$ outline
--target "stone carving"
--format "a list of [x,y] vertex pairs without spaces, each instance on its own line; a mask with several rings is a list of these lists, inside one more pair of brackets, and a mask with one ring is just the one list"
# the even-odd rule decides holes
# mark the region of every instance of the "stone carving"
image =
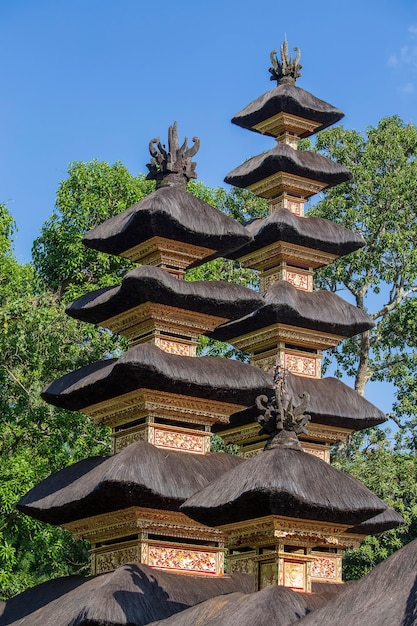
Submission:
[[195,171],[196,163],[191,160],[200,148],[200,140],[196,137],[191,138],[194,144],[190,149],[187,145],[188,141],[187,136],[180,147],[178,140],[177,122],[170,126],[168,132],[168,151],[166,151],[165,145],[161,144],[159,137],[151,140],[149,144],[149,150],[152,158],[147,166],[149,170],[148,179],[155,179],[157,182],[157,187],[179,184],[184,184],[192,178],[198,178]]
[[288,53],[288,43],[285,37],[284,43],[280,47],[280,57],[281,61],[277,60],[277,50],[273,50],[270,54],[270,56],[272,67],[268,69],[271,74],[270,80],[276,80],[280,84],[295,84],[296,79],[300,77],[302,67],[299,62],[301,57],[301,53],[299,48],[293,48],[296,53],[296,58],[290,57]]
[[275,392],[273,397],[269,399],[266,395],[261,395],[256,398],[256,406],[260,413],[257,418],[257,420],[261,427],[258,435],[268,434],[269,438],[265,447],[265,450],[272,447],[272,440],[283,430],[296,432],[296,434],[307,433],[306,425],[311,418],[311,416],[305,412],[311,396],[306,392],[299,394],[299,398],[303,401],[298,406],[294,406],[293,398],[286,392],[285,383],[286,373],[278,365],[275,369],[274,381],[275,383]]

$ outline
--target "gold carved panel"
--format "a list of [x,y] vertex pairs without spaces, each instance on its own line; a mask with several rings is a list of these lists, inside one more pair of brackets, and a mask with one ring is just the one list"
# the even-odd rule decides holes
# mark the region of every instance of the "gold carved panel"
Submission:
[[282,111],[275,115],[252,126],[252,128],[260,133],[269,135],[277,138],[285,132],[294,134],[297,140],[300,136],[307,135],[311,135],[320,127],[319,123],[301,118],[292,114],[286,113]]
[[287,242],[283,241],[278,241],[240,257],[239,260],[246,266],[258,270],[264,270],[276,267],[282,262],[286,262],[291,265],[314,269],[331,264],[337,257],[337,255]]
[[283,559],[283,582],[284,586],[303,591],[306,591],[306,584],[307,574],[306,570],[307,564],[303,562],[300,562],[288,559]]
[[169,545],[149,543],[148,548],[147,557],[146,561],[149,566],[164,569],[197,574],[206,574],[218,575],[223,573],[220,569],[220,562],[218,556],[218,551],[210,551],[202,549],[198,549],[186,546],[176,547]]

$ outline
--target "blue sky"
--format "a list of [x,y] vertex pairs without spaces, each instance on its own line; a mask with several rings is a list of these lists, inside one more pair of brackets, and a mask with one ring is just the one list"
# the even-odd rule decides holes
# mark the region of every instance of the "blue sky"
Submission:
[[345,111],[344,126],[360,130],[377,123],[382,116],[398,114],[407,122],[417,122],[417,1],[353,0],[346,2],[299,0],[293,3],[267,0],[211,0],[207,2],[115,0],[0,0],[1,91],[0,100],[0,201],[6,201],[18,227],[14,250],[19,261],[29,261],[31,246],[45,220],[52,213],[59,182],[66,177],[68,163],[77,160],[122,161],[134,174],[146,170],[149,139],[159,135],[165,143],[168,126],[177,119],[180,137],[197,135],[202,142],[197,158],[199,179],[210,186],[221,186],[225,175],[247,158],[272,147],[274,141],[231,125],[230,118],[259,95],[273,87],[268,72],[270,51],[280,45],[286,32],[290,48],[301,47],[303,71],[298,85]]
[[0,0],[1,87],[0,104],[1,153],[0,160],[0,200],[6,202],[18,226],[15,249],[18,260],[29,261],[31,245],[46,218],[52,213],[58,184],[66,175],[68,162],[96,158],[110,162],[120,160],[134,173],[146,170],[148,140],[159,135],[165,140],[169,124],[178,119],[180,137],[198,135],[202,142],[197,158],[199,179],[211,186],[222,186],[224,176],[245,159],[271,147],[274,141],[231,125],[230,118],[253,99],[273,87],[268,74],[270,50],[279,47],[286,32],[290,47],[299,46],[302,53],[303,75],[296,84],[345,111],[344,126],[361,130],[376,123],[384,115],[399,114],[406,121],[417,122],[417,2],[377,0],[341,2],[302,0],[293,3],[265,0],[212,0],[208,2],[116,0]]

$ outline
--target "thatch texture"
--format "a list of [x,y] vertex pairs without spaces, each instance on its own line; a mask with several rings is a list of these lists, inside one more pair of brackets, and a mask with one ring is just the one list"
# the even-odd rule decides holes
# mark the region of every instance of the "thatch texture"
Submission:
[[258,368],[241,362],[215,357],[186,357],[167,353],[152,344],[143,344],[131,348],[120,358],[98,362],[75,371],[53,382],[42,391],[43,399],[53,405],[72,410],[79,410],[97,403],[141,388],[145,388],[240,404],[252,404],[257,396],[272,387],[272,377]]
[[381,626],[417,626],[417,539],[397,552],[380,564],[366,576],[351,586],[347,586],[343,591],[321,608],[306,617],[300,621],[300,626],[366,626],[370,625]]
[[329,464],[303,451],[280,447],[272,449],[245,461],[235,468],[224,474],[187,500],[179,509],[190,517],[210,526],[220,526],[244,520],[257,518],[274,514],[283,516],[353,525],[378,514],[387,508],[383,502],[356,479],[335,469]]
[[[308,412],[311,416],[313,422],[326,425],[350,428],[357,430],[365,429],[383,423],[387,419],[383,412],[341,381],[332,377],[317,379],[299,376],[287,372],[286,377],[286,389],[288,393],[295,401],[301,393],[308,392],[310,396],[308,407]],[[229,425],[214,425],[213,430],[218,432],[253,422],[259,413],[254,405],[245,410],[239,411],[231,415]]]
[[263,297],[263,305],[255,311],[239,319],[219,326],[209,335],[213,338],[226,341],[278,323],[350,337],[368,330],[374,326],[373,320],[360,309],[348,303],[335,294],[327,291],[308,292],[300,290],[283,280],[275,283],[267,290]]
[[351,180],[352,175],[348,169],[317,153],[296,150],[285,144],[279,143],[271,150],[251,158],[236,168],[225,177],[225,182],[239,187],[246,188],[279,172],[283,172],[323,183],[328,186],[333,186]]
[[[317,132],[339,121],[344,115],[340,110],[322,100],[319,99],[310,93],[294,85],[283,84],[264,94],[252,102],[232,118],[233,123],[249,130],[255,130],[254,126],[282,112],[294,115],[298,117],[316,122],[321,126],[314,131]],[[305,137],[310,135],[311,133],[307,131],[301,136]]]
[[248,242],[249,235],[240,224],[215,208],[185,191],[181,185],[161,188],[149,195],[120,214],[113,217],[88,232],[82,242],[87,246],[111,254],[119,255],[155,236],[191,244],[214,250],[219,256]]
[[66,311],[70,316],[87,322],[98,323],[146,302],[156,303],[229,319],[240,317],[254,310],[262,304],[262,299],[259,293],[240,285],[231,284],[224,281],[204,281],[190,282],[179,280],[160,268],[145,265],[137,268],[126,274],[120,286],[112,287],[98,290],[81,297],[67,307]]
[[262,626],[287,626],[324,604],[326,600],[322,597],[315,594],[308,594],[296,592],[284,587],[270,586],[258,592],[247,594],[237,592],[213,598],[162,621],[156,622],[149,626],[233,626],[239,624],[243,626],[257,625]]
[[96,457],[82,460],[55,473],[39,483],[19,501],[17,508],[26,514],[49,523],[58,525],[100,514],[119,510],[133,506],[146,507],[155,509],[176,510],[182,502],[224,473],[244,462],[239,456],[217,453],[203,455],[160,449],[142,440],[128,446],[116,455],[108,457]]
[[388,508],[380,514],[363,522],[360,524],[346,531],[350,533],[369,535],[372,534],[376,534],[395,528],[405,523],[405,521],[401,515],[391,508]]
[[329,220],[317,217],[300,217],[286,209],[278,209],[266,218],[254,220],[247,224],[246,228],[253,237],[253,243],[246,245],[236,252],[226,255],[230,258],[236,259],[244,256],[249,253],[279,241],[290,243],[325,252],[339,256],[343,256],[363,247],[365,242],[361,235],[352,231]]
[[53,580],[33,588],[9,600],[0,613],[0,622],[2,626],[143,626],[152,622],[166,618],[193,605],[222,594],[238,592],[249,593],[253,587],[253,580],[251,576],[241,575],[218,577],[184,576],[153,569],[145,565],[127,564],[111,573],[88,578],[76,576]]

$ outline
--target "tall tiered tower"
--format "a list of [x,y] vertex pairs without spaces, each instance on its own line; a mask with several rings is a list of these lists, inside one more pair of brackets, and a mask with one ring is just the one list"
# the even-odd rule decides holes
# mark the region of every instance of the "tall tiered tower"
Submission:
[[[348,170],[317,154],[297,150],[297,141],[337,121],[343,114],[293,84],[300,74],[299,55],[291,60],[285,41],[279,61],[273,52],[271,74],[279,86],[256,100],[233,119],[236,124],[278,139],[275,148],[244,163],[226,177],[227,182],[250,189],[270,202],[270,215],[244,227],[186,191],[185,184],[196,175],[193,158],[200,142],[179,145],[176,126],[170,127],[168,149],[156,138],[150,142],[150,177],[157,179],[157,191],[85,235],[84,244],[98,250],[126,257],[142,265],[127,274],[121,285],[87,294],[68,307],[68,314],[83,321],[99,324],[128,338],[130,348],[119,358],[95,363],[62,377],[44,389],[43,398],[52,405],[82,412],[112,429],[112,455],[88,458],[48,477],[22,498],[18,508],[39,520],[62,526],[91,543],[92,573],[105,575],[71,591],[72,604],[68,624],[136,623],[123,609],[133,597],[129,610],[143,612],[160,604],[167,615],[186,607],[172,601],[167,589],[190,603],[239,589],[238,576],[223,576],[223,553],[229,549],[229,571],[252,573],[255,589],[277,584],[308,592],[321,582],[341,582],[342,550],[367,534],[399,525],[401,518],[356,480],[337,471],[328,463],[330,444],[344,440],[348,433],[384,422],[384,414],[338,380],[320,377],[321,351],[372,326],[369,317],[333,294],[313,291],[313,270],[363,246],[362,237],[328,221],[303,215],[305,201],[321,189],[350,179]],[[182,279],[187,269],[219,256],[236,259],[260,272],[261,293],[224,282],[187,282]],[[252,364],[212,357],[196,357],[196,345],[200,333],[228,341],[251,353]],[[241,444],[242,456],[209,453],[211,431],[216,429],[229,441]],[[116,622],[99,599],[110,595],[124,615]],[[91,606],[89,588],[96,592],[99,600]],[[151,585],[145,566],[155,568]],[[158,590],[163,592],[143,599],[144,593]],[[51,585],[54,599],[59,592]]]

